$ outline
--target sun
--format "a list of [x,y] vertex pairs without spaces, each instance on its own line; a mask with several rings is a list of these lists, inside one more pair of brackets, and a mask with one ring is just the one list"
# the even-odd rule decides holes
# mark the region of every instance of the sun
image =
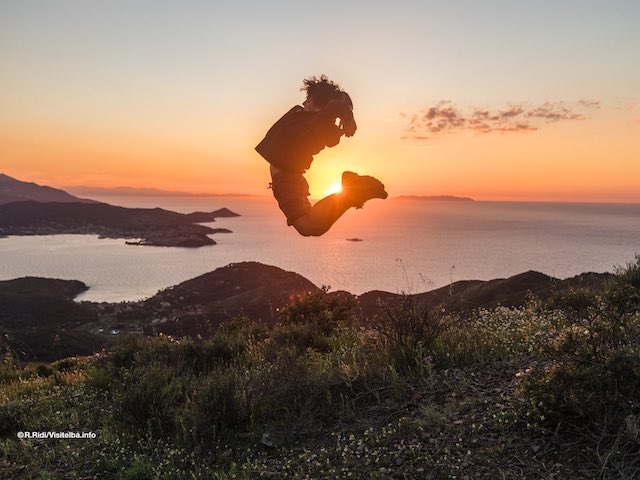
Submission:
[[326,195],[329,195],[338,193],[342,192],[342,186],[341,182],[335,182],[329,186],[325,192]]

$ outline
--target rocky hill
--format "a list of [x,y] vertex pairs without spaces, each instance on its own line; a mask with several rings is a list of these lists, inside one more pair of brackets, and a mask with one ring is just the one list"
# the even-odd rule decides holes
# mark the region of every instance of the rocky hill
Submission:
[[141,309],[130,312],[129,317],[133,319],[142,312],[147,321],[144,326],[145,333],[152,334],[161,333],[175,335],[208,335],[222,322],[242,314],[257,321],[262,321],[272,324],[276,322],[278,309],[290,303],[293,298],[318,290],[317,286],[299,274],[256,262],[241,262],[220,268],[160,292],[141,304]]
[[196,212],[184,214],[161,209],[125,208],[76,197],[62,190],[29,182],[24,182],[0,173],[0,237],[11,235],[88,234],[96,234],[104,237],[133,239],[130,244],[155,246],[198,247],[217,243],[207,235],[217,233],[230,233],[229,229],[216,229],[196,224],[213,222],[219,217],[234,217],[239,215],[225,208],[210,212]]
[[51,361],[71,355],[84,355],[96,352],[108,343],[105,338],[87,331],[82,328],[86,324],[99,321],[96,311],[91,305],[75,303],[72,298],[89,288],[84,283],[77,281],[25,277],[7,281],[0,281],[0,351],[10,351],[19,358],[47,361]]

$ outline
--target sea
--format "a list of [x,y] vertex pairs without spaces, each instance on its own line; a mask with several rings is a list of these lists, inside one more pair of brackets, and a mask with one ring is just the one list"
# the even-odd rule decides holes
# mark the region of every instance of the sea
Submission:
[[288,226],[274,199],[268,196],[162,197],[141,196],[119,197],[110,196],[97,199],[111,204],[132,207],[160,207],[180,212],[211,211],[225,207],[241,215],[233,218],[220,218],[210,226],[229,229],[233,232],[211,235],[218,244],[199,248],[182,248],[127,245],[124,239],[101,239],[93,235],[14,236],[0,239],[0,280],[31,276],[81,280],[91,288],[77,299],[100,302],[134,301],[150,297],[160,290],[235,262],[256,261],[298,273],[317,285],[359,294],[372,290],[413,293],[431,290],[459,280],[505,278],[531,269],[558,278],[566,278],[585,272],[610,272],[631,262],[640,251],[640,204],[543,203],[388,199],[369,201],[363,209],[351,209],[322,237],[303,237]]

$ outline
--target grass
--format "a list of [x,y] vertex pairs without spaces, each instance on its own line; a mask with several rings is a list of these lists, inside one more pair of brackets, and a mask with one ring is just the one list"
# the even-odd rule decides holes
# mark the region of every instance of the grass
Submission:
[[[479,310],[461,316],[426,309],[404,296],[395,304],[381,305],[376,318],[360,319],[352,301],[322,291],[294,301],[279,313],[281,322],[271,328],[239,317],[222,326],[212,338],[203,340],[135,336],[103,353],[17,369],[8,355],[0,366],[0,478],[226,479],[271,478],[457,479],[470,478],[637,478],[640,471],[640,281],[640,259],[621,270],[601,292],[563,291],[545,303],[533,298],[522,308]],[[20,431],[94,431],[96,439],[16,439]]]

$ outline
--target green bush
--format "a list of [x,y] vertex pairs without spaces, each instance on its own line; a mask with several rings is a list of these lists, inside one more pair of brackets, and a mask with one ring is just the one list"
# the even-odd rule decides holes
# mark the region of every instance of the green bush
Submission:
[[248,339],[241,334],[235,334],[219,332],[212,338],[203,343],[201,348],[193,352],[194,364],[195,371],[200,372],[206,372],[218,365],[229,365],[243,358],[248,348]]
[[602,423],[604,419],[614,417],[619,421],[633,410],[637,411],[638,405],[633,405],[640,396],[640,363],[636,354],[631,356],[621,351],[613,354],[603,363],[586,364],[578,361],[570,362],[555,362],[544,368],[533,368],[523,379],[521,385],[522,391],[529,400],[535,419],[539,418],[541,423],[554,427],[562,423],[576,425],[588,422]]
[[66,358],[55,362],[52,365],[56,371],[61,372],[68,372],[76,370],[78,367],[78,361],[74,358]]
[[269,333],[269,326],[263,322],[257,322],[244,315],[238,315],[230,319],[221,323],[218,328],[216,333],[221,334],[234,335],[238,335],[250,340],[258,341],[264,339]]
[[126,382],[123,387],[116,405],[117,417],[125,428],[145,430],[153,434],[164,436],[176,432],[177,428],[176,414],[185,400],[189,377],[185,377],[183,372],[159,363],[153,363],[133,368],[126,376]]
[[36,366],[36,374],[40,377],[46,378],[47,377],[51,376],[53,373],[53,369],[48,365],[41,364]]
[[10,402],[0,406],[0,438],[6,437],[11,438],[15,438],[16,433],[25,429],[27,413],[22,403],[14,402]]
[[309,349],[321,352],[329,352],[332,347],[329,337],[321,334],[316,325],[310,324],[290,324],[288,325],[278,325],[273,329],[268,346],[265,352],[268,360],[274,360],[282,350],[289,348],[294,349],[299,356]]
[[182,431],[184,436],[198,443],[210,443],[220,439],[222,435],[247,425],[250,417],[248,383],[246,378],[241,377],[235,369],[226,368],[194,380],[190,386],[190,392],[182,410],[179,414]]
[[14,358],[11,353],[7,352],[0,361],[0,382],[9,382],[13,381],[18,378],[19,372],[16,367],[14,362]]
[[104,394],[110,393],[112,389],[115,389],[119,379],[113,364],[102,359],[88,366],[86,372],[87,375],[85,383],[90,390]]
[[431,362],[431,353],[443,334],[449,330],[452,324],[452,317],[437,309],[430,308],[414,296],[408,295],[402,295],[396,299],[385,302],[379,303],[380,314],[374,316],[369,322],[369,327],[378,334],[385,347],[392,365],[402,374],[407,374],[416,369],[421,369],[425,362]]
[[354,325],[356,321],[356,302],[353,297],[345,295],[328,293],[328,287],[323,286],[322,289],[295,299],[288,305],[279,310],[279,320],[283,325],[300,324],[313,325],[320,335],[328,336],[334,333],[341,327]]
[[529,402],[536,418],[543,419],[546,424],[553,426],[563,423],[578,424],[593,424],[604,428],[606,424],[615,428],[627,417],[640,411],[640,308],[640,284],[637,280],[640,269],[640,256],[635,262],[618,271],[616,276],[610,281],[602,293],[580,304],[576,300],[585,294],[570,294],[564,304],[564,323],[560,326],[545,352],[545,361],[533,367],[521,377],[521,392]]

